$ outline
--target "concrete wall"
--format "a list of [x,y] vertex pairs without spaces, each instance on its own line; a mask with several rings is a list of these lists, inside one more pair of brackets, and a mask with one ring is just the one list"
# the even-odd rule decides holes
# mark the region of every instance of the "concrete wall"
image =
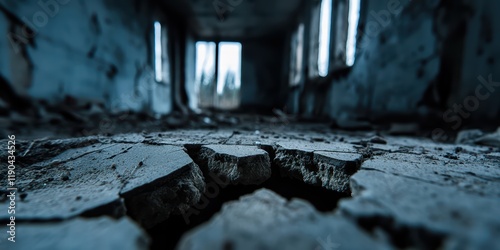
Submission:
[[346,116],[372,118],[388,115],[411,115],[418,112],[418,105],[428,84],[438,74],[439,57],[433,56],[438,49],[438,44],[433,32],[433,15],[431,6],[424,6],[413,13],[408,9],[403,11],[402,7],[389,9],[388,1],[366,1],[364,14],[366,18],[365,27],[358,45],[358,57],[348,77],[334,81],[329,96],[329,108],[326,112],[332,117],[341,119]]
[[[171,107],[169,81],[161,84],[154,82],[153,61],[153,22],[155,17],[161,20],[160,15],[150,15],[154,8],[144,1],[94,0],[47,0],[35,1],[19,0],[15,1],[1,0],[0,4],[8,13],[0,12],[0,33],[4,34],[0,40],[0,73],[14,88],[20,94],[56,102],[68,95],[84,99],[104,102],[112,110],[144,110],[168,113]],[[23,22],[34,31],[33,35],[24,32],[24,25],[6,17],[10,13],[14,18]],[[32,44],[26,44],[25,37],[32,37]],[[12,37],[17,37],[22,40],[12,43]]]
[[[318,103],[321,98],[306,98],[312,94],[306,91],[302,95],[301,104],[306,115],[320,108],[322,114],[336,120],[366,119],[370,120],[401,119],[418,121],[418,117],[433,117],[455,129],[468,122],[500,119],[500,91],[490,92],[480,92],[488,98],[476,98],[476,91],[491,74],[493,82],[500,82],[499,68],[500,50],[498,46],[500,37],[500,19],[494,12],[500,7],[499,2],[494,0],[480,1],[442,1],[364,0],[361,21],[361,39],[358,43],[358,54],[355,64],[348,73],[335,77],[328,84],[326,99],[326,104]],[[319,87],[312,87],[317,97]],[[461,105],[464,112],[456,108],[455,104]]]
[[[470,1],[469,4],[473,8],[472,15],[467,23],[467,36],[465,40],[465,45],[467,49],[464,54],[460,86],[450,105],[456,104],[463,105],[466,113],[470,113],[472,118],[481,119],[500,119],[500,31],[500,16],[497,12],[500,8],[500,2],[495,0],[486,0],[482,1]],[[490,82],[490,75],[492,80],[492,86],[488,87],[484,85],[484,80]],[[461,120],[468,119],[460,116]],[[458,122],[458,118],[452,126]]]

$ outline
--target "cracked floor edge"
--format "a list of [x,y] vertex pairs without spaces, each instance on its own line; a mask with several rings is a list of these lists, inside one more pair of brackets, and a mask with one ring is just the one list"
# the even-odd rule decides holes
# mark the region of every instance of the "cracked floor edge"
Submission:
[[[432,221],[432,216],[440,217],[440,213],[429,214],[429,204],[425,205],[424,199],[437,194],[437,201],[443,200],[452,204],[445,207],[453,216],[476,221],[478,229],[488,228],[489,218],[474,217],[471,208],[461,203],[457,206],[465,208],[461,211],[451,211],[455,201],[446,199],[438,194],[425,193],[425,189],[441,189],[448,193],[457,191],[472,197],[489,209],[499,203],[489,197],[476,197],[461,185],[454,191],[455,177],[465,183],[480,175],[483,183],[477,187],[488,191],[497,187],[498,170],[489,166],[499,162],[497,158],[487,156],[496,152],[490,148],[466,146],[467,150],[459,150],[455,147],[446,147],[435,144],[436,148],[417,153],[418,148],[409,146],[401,153],[401,146],[396,145],[390,150],[380,149],[381,145],[369,144],[362,146],[346,143],[317,144],[303,140],[295,140],[302,145],[297,149],[280,150],[279,142],[251,143],[247,145],[228,145],[228,149],[264,149],[241,154],[219,147],[212,147],[215,151],[222,150],[220,154],[230,156],[218,157],[219,161],[230,161],[236,169],[253,165],[239,165],[240,160],[266,154],[272,173],[263,183],[257,182],[253,185],[243,185],[226,181],[234,176],[221,174],[211,175],[208,159],[201,159],[201,149],[208,145],[216,145],[219,140],[217,133],[210,133],[215,139],[205,138],[200,143],[186,142],[181,138],[159,138],[148,141],[139,139],[132,147],[176,148],[175,154],[184,153],[191,163],[188,169],[199,171],[198,178],[192,176],[192,171],[184,171],[176,177],[170,176],[169,180],[150,185],[144,180],[147,187],[130,195],[122,195],[123,185],[117,190],[121,198],[116,202],[107,203],[61,219],[30,219],[20,223],[28,225],[70,221],[80,218],[92,220],[105,215],[124,219],[125,212],[148,229],[154,249],[174,248],[185,232],[200,230],[213,220],[226,214],[220,209],[230,202],[237,203],[240,198],[253,194],[262,188],[267,189],[288,200],[301,199],[313,205],[315,213],[333,214],[352,224],[371,239],[384,244],[391,248],[450,249],[460,243],[474,248],[483,244],[497,244],[491,239],[478,243],[471,237],[460,240],[461,232]],[[321,156],[331,160],[326,168],[341,169],[351,163],[351,169],[346,177],[349,181],[348,189],[331,189],[321,184],[321,174],[328,173],[319,171],[319,163],[314,156],[319,152],[330,152]],[[114,160],[123,156],[124,162],[132,160],[136,165],[128,166],[122,174],[131,169],[137,170],[137,165],[149,158],[144,155],[128,158],[128,149],[105,155],[109,147],[91,150],[76,157],[69,157],[67,161],[59,161],[59,166],[101,155],[104,160]],[[434,159],[449,159],[436,169],[433,176],[419,176],[419,168],[434,167]],[[69,139],[69,148],[61,153],[95,145],[84,139],[77,139],[81,142],[72,143]],[[34,155],[42,155],[36,151],[44,152],[43,145],[51,145],[51,142],[42,142],[27,146]],[[177,231],[176,241],[158,242],[168,230]],[[195,215],[192,223],[186,223],[185,216],[194,207],[200,215]],[[303,171],[297,177],[284,170],[286,164]],[[369,177],[373,171],[382,176],[388,182],[376,181],[377,177]],[[463,173],[460,166],[474,164],[479,165]],[[404,203],[394,199],[390,195],[406,197]],[[411,180],[416,190],[404,189]],[[304,156],[293,160],[293,150]],[[331,204],[324,204],[325,197],[333,197]],[[380,159],[395,167],[391,168],[379,163]],[[38,170],[51,166],[33,164]],[[451,181],[435,179],[450,175]],[[325,174],[325,178],[336,179],[335,175]],[[33,194],[26,190],[28,202]],[[344,157],[358,154],[355,160]],[[304,145],[311,145],[314,149],[303,149]],[[116,141],[102,144],[120,145]],[[233,132],[230,139],[241,135]],[[337,146],[349,146],[340,151]],[[424,224],[418,224],[416,219],[422,219]],[[284,163],[278,159],[292,159]],[[352,188],[354,197],[348,196]],[[493,226],[500,224],[493,219]],[[312,174],[308,180],[304,174]],[[43,161],[54,161],[45,157]],[[384,206],[377,205],[373,199]],[[456,226],[461,228],[460,220]],[[496,235],[494,226],[492,236]],[[144,206],[152,209],[143,210]],[[454,155],[450,160],[448,154]],[[135,179],[134,173],[129,176]],[[215,153],[207,157],[215,157]]]

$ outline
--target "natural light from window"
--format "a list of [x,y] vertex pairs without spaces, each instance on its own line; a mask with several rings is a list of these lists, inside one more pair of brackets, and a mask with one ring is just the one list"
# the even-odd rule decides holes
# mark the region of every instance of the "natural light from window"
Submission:
[[223,93],[225,89],[234,89],[238,90],[241,85],[241,54],[242,48],[241,43],[235,42],[219,42],[219,62],[218,69],[217,92],[219,95]]
[[216,46],[215,42],[207,42],[201,41],[196,43],[196,83],[206,85],[210,84],[214,77],[215,71],[215,66],[216,60],[215,56]]
[[162,82],[163,80],[163,60],[162,56],[163,56],[162,35],[162,26],[159,22],[155,22],[154,25],[155,48],[155,78],[157,82]]
[[215,87],[216,48],[216,44],[217,43],[213,42],[200,41],[196,43],[196,53],[195,86],[195,90],[197,94],[198,98],[198,107],[203,108],[207,107],[211,107],[214,105]]
[[330,48],[330,38],[331,24],[332,4],[332,0],[322,0],[320,10],[320,24],[319,41],[318,64],[318,72],[321,77],[324,77],[328,75],[329,68]]
[[357,42],[357,32],[359,20],[360,4],[360,0],[349,0],[349,9],[348,28],[348,32],[346,52],[346,63],[348,67],[354,65],[355,59],[356,50]]
[[292,49],[294,50],[292,54],[293,54],[293,59],[291,67],[292,67],[290,80],[291,79],[292,80],[291,84],[292,86],[299,85],[301,80],[302,80],[302,68],[304,57],[304,23],[301,23],[297,29],[297,30],[293,37],[293,42]]

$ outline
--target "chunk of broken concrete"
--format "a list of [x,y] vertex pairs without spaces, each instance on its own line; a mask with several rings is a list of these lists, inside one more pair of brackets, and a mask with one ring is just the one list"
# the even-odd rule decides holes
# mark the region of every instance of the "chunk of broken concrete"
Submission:
[[[182,147],[164,145],[160,146],[141,144],[113,144],[96,144],[80,148],[69,149],[49,160],[20,169],[18,174],[17,187],[29,195],[23,201],[19,201],[16,205],[16,217],[19,221],[67,219],[82,214],[94,216],[104,215],[121,216],[125,213],[124,197],[131,213],[137,221],[143,222],[150,226],[152,213],[156,215],[155,224],[169,216],[171,212],[190,207],[198,202],[205,187],[201,172]],[[0,202],[0,209],[7,211],[8,202]],[[6,219],[7,214],[1,214],[0,219]]]
[[271,177],[271,164],[269,156],[267,152],[254,146],[224,145],[208,145],[202,147],[199,153],[199,156],[202,167],[209,172],[227,180],[232,184],[257,185],[262,183]]
[[496,132],[490,133],[484,133],[480,130],[476,129],[472,130],[464,130],[459,132],[458,134],[455,142],[458,144],[472,144],[488,146],[495,147],[500,147],[500,127]]
[[271,191],[263,189],[251,195],[245,196],[238,201],[228,203],[223,207],[221,212],[216,215],[207,223],[187,233],[181,240],[178,246],[178,250],[219,249],[301,249],[390,249],[392,248],[371,238],[353,223],[345,219],[332,215],[325,215],[316,211],[313,206],[302,200],[296,199],[288,201]]
[[330,190],[347,193],[349,190],[349,178],[359,169],[363,156],[357,153],[355,149],[351,145],[342,143],[324,144],[326,143],[287,143],[278,143],[276,153],[275,162],[280,168],[281,174],[296,179],[303,181],[308,184],[320,186]]
[[[371,169],[362,169],[351,178],[351,185],[354,199],[344,200],[339,204],[339,214],[358,220],[363,226],[373,227],[373,225],[379,225],[379,230],[398,242],[401,248],[420,249],[500,249],[500,218],[497,213],[500,202],[497,195],[485,194],[481,195],[462,191],[459,183],[452,185],[444,185],[434,178],[429,178],[431,174],[416,176],[408,176],[403,173],[411,171],[411,164],[400,168],[399,173],[394,172],[399,167],[395,166],[391,170]],[[388,162],[384,165],[394,164],[394,162]],[[430,168],[427,172],[433,172]],[[414,170],[419,168],[415,165]],[[470,175],[472,179],[477,178]]]
[[478,139],[476,143],[480,145],[495,147],[499,147],[500,149],[500,127],[496,132],[487,134]]
[[472,129],[474,130],[463,130],[458,133],[456,138],[455,143],[460,144],[475,144],[476,140],[484,135],[484,134],[481,130],[477,129]]
[[205,188],[205,184],[202,172],[197,165],[191,165],[188,170],[170,179],[164,183],[160,183],[140,193],[128,195],[124,195],[128,214],[141,224],[144,228],[150,228],[166,220],[172,215],[176,215],[183,214],[200,201],[203,192]]
[[315,184],[319,181],[322,187],[335,191],[346,193],[350,191],[349,186],[350,178],[360,167],[363,157],[359,154],[318,151],[314,153],[314,163],[317,167],[317,171],[307,171],[307,169],[303,169],[303,178],[306,183]]
[[126,217],[119,220],[115,220],[108,218],[103,217],[95,219],[75,219],[63,222],[18,224],[18,233],[15,239],[15,244],[4,239],[0,240],[0,249],[26,249],[49,250],[67,250],[65,249],[80,250],[94,249],[111,250],[119,249],[128,250],[144,250],[149,249],[149,239],[146,233],[132,221]]

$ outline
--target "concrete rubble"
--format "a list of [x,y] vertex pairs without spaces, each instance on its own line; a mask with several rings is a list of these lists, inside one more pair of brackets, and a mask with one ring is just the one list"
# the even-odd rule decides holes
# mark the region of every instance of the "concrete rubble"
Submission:
[[271,177],[271,164],[269,156],[267,152],[254,146],[224,145],[208,145],[202,147],[199,154],[200,162],[202,162],[207,171],[226,179],[232,184],[257,185],[262,183]]
[[179,244],[178,250],[225,249],[340,249],[344,248],[353,249],[393,249],[388,245],[373,239],[365,232],[354,224],[343,218],[330,214],[320,214],[308,202],[298,199],[288,201],[268,189],[262,189],[251,195],[242,197],[239,201],[227,203],[219,214],[206,224],[186,234]]
[[[201,172],[182,147],[174,146],[158,146],[143,144],[102,143],[96,142],[95,144],[67,150],[56,156],[20,169],[18,175],[17,188],[25,194],[22,202],[17,206],[16,213],[17,220],[28,221],[49,220],[67,220],[79,215],[94,216],[108,215],[115,217],[122,217],[127,211],[135,219],[147,228],[151,227],[169,217],[170,213],[180,213],[198,202],[205,185]],[[46,144],[41,143],[32,147],[31,151],[36,157],[38,150],[42,150]],[[8,203],[0,203],[0,208],[7,211]],[[1,220],[7,220],[6,214],[2,214]]]
[[[206,223],[187,232],[178,246],[179,249],[246,249],[259,248],[314,249],[333,244],[330,249],[386,249],[403,248],[426,249],[500,249],[500,148],[460,144],[442,144],[425,139],[374,135],[368,132],[355,134],[318,132],[303,133],[294,128],[279,133],[269,130],[254,131],[238,130],[181,130],[173,132],[130,134],[57,140],[18,141],[18,180],[19,198],[16,216],[19,226],[19,237],[36,243],[40,237],[60,239],[60,230],[64,230],[64,239],[92,237],[100,233],[92,227],[113,229],[113,237],[120,237],[116,244],[139,242],[120,249],[148,249],[148,237],[140,230],[153,228],[187,211],[198,202],[206,190],[207,172],[228,180],[232,184],[223,189],[231,189],[249,185],[259,191],[227,204]],[[326,213],[320,212],[307,201],[296,199],[287,200],[274,192],[258,187],[274,178],[291,179],[328,190],[352,195],[340,201],[337,208]],[[7,210],[6,190],[2,190],[0,198],[0,210]],[[66,249],[71,240],[63,241],[55,249]],[[83,236],[74,227],[88,227]],[[2,165],[0,177],[5,179],[7,168]],[[20,249],[31,249],[26,240]],[[3,213],[0,220],[5,223],[9,218]]]
[[322,143],[305,143],[297,142],[293,143],[287,142],[277,144],[276,157],[275,161],[284,175],[288,175],[292,177],[303,181],[308,184],[315,185],[319,185],[330,190],[341,192],[349,192],[349,177],[359,169],[363,156],[357,153],[357,151],[352,145],[343,143],[330,144]]
[[[24,223],[18,226],[19,232],[14,249],[29,249],[38,250],[61,249],[84,250],[92,249],[113,250],[117,249],[128,250],[144,250],[149,249],[148,247],[150,240],[146,233],[131,220],[127,218],[116,220],[103,217],[95,219],[74,219],[69,221],[63,222],[33,223]],[[3,239],[0,242],[0,249],[8,249],[9,244]]]

